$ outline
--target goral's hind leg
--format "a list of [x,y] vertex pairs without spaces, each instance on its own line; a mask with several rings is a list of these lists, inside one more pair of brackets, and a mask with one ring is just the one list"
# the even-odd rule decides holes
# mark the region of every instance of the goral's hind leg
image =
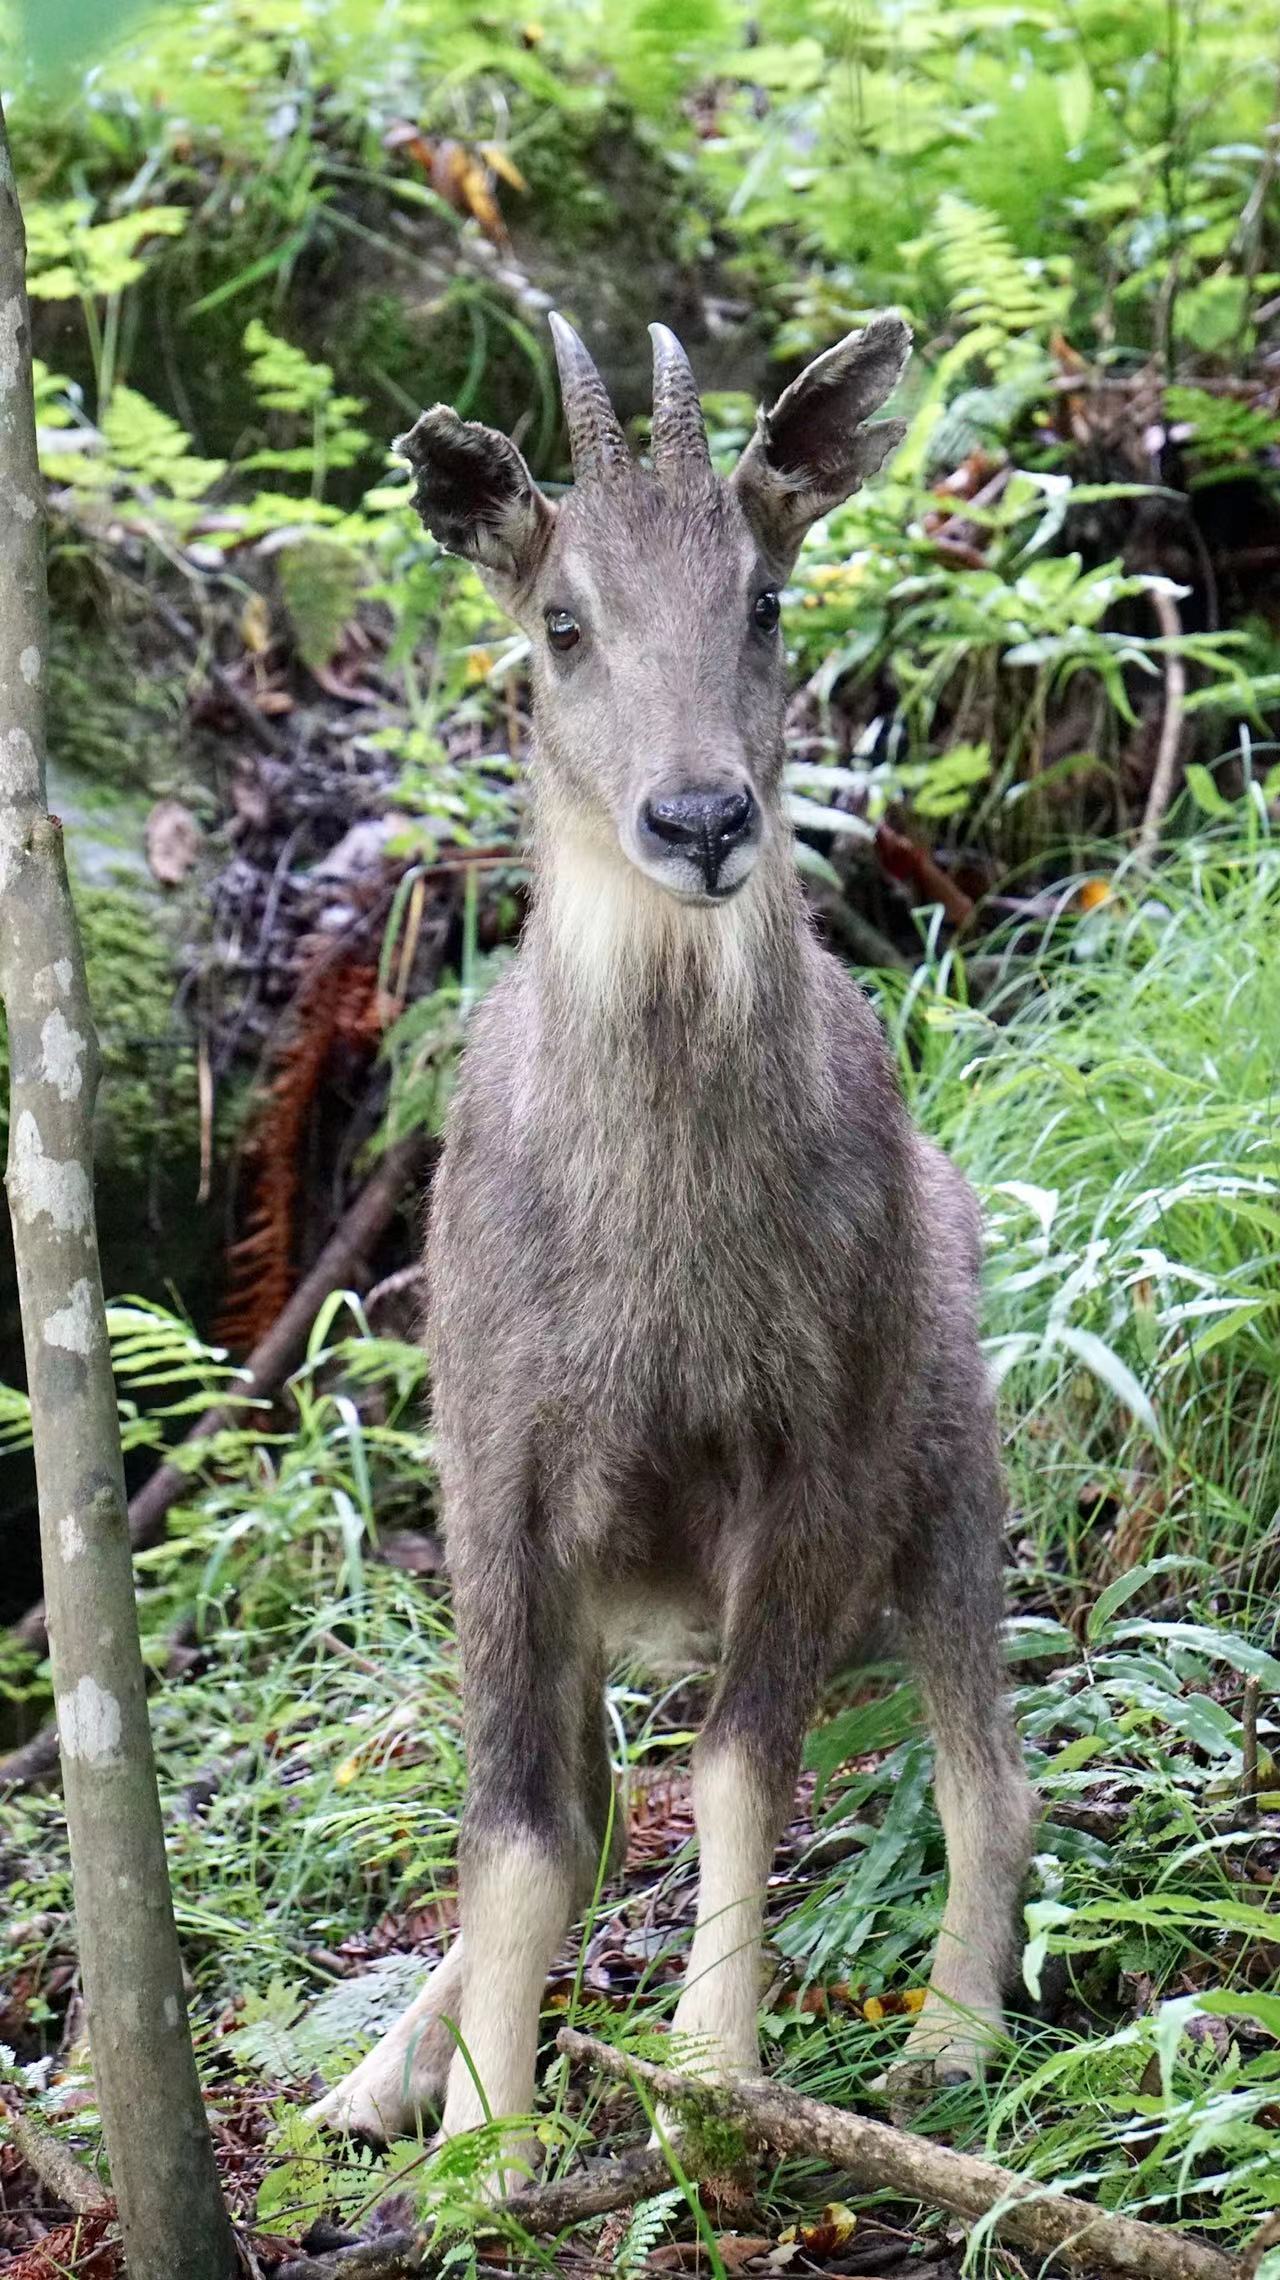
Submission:
[[430,1975],[414,2001],[362,2061],[310,2110],[311,2117],[344,2135],[358,2135],[378,2144],[413,2132],[421,2116],[440,2107],[456,2045],[456,2027],[461,2015],[464,1954],[460,1936]]
[[922,2069],[941,2081],[977,2076],[1004,2031],[1003,1994],[1016,1966],[1016,1908],[1031,1849],[1035,1805],[1006,1703],[1000,1637],[1003,1608],[1000,1568],[1003,1497],[993,1425],[983,1405],[951,1442],[934,1471],[935,1509],[912,1533],[899,1561],[895,1593],[907,1651],[921,1681],[936,1748],[936,1794],[947,1850],[948,1894],[928,1995],[906,2044],[906,2072],[895,2069],[898,2087],[907,2088]]
[[[311,2108],[311,2116],[343,2135],[357,2135],[379,2144],[413,2133],[424,2120],[439,2116],[461,2031],[465,1961],[461,1934],[407,2009],[359,2064]],[[574,1906],[586,1905],[600,1880],[618,1866],[625,1848],[625,1818],[621,1798],[615,1804],[603,1702],[603,1674],[594,1657],[583,1686],[580,1752],[575,1785]],[[498,1904],[505,1938],[523,1909],[525,1931],[532,1901],[527,1860],[500,1894]],[[479,1903],[481,1921],[471,1935],[474,1942],[485,1932],[483,1883]],[[560,1915],[558,1897],[552,1915]]]

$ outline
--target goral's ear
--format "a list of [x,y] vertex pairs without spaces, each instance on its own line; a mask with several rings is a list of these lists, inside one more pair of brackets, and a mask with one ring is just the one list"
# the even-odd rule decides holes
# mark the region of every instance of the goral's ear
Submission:
[[504,602],[510,602],[536,573],[554,524],[555,509],[538,489],[518,448],[503,434],[477,423],[463,421],[449,406],[437,405],[421,415],[409,433],[398,439],[395,448],[409,461],[415,472],[414,503],[426,527],[446,550],[472,561]]
[[871,419],[898,383],[910,355],[911,333],[902,320],[886,313],[844,339],[809,365],[768,411],[760,410],[755,433],[733,476],[734,489],[766,555],[783,573],[790,569],[809,525],[850,495],[883,464],[905,433],[905,421]]

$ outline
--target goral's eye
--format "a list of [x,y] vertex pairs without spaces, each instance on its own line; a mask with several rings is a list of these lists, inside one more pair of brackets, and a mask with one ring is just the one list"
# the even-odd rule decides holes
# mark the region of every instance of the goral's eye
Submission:
[[767,589],[758,594],[752,606],[753,621],[758,630],[767,634],[776,630],[780,622],[781,606],[779,592],[774,589]]
[[570,612],[562,609],[551,609],[546,612],[545,620],[549,642],[552,648],[559,652],[565,652],[573,648],[580,640],[581,630],[577,621]]

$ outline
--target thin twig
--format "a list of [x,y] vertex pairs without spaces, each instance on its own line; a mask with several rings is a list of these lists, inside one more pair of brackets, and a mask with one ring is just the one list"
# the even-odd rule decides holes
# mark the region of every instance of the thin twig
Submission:
[[[672,2171],[663,2151],[646,2148],[547,2184],[510,2195],[502,2205],[502,2218],[531,2236],[544,2237],[651,2197],[671,2184]],[[421,2231],[389,2234],[376,2241],[289,2262],[278,2270],[273,2280],[412,2280],[435,2271],[457,2235],[425,2228]]]
[[675,2110],[692,2108],[716,2113],[776,2154],[817,2156],[836,2164],[860,2191],[893,2192],[972,2221],[988,2218],[997,2236],[1092,2273],[1103,2267],[1144,2280],[1236,2280],[1236,2266],[1218,2250],[1173,2231],[1107,2212],[987,2161],[798,2094],[764,2078],[717,2086],[634,2058],[567,2027],[557,2037],[558,2050],[615,2078],[638,2083]]
[[1144,813],[1135,846],[1135,858],[1140,867],[1149,868],[1157,852],[1162,824],[1172,794],[1177,760],[1181,744],[1186,690],[1186,667],[1177,645],[1184,631],[1175,599],[1162,586],[1150,590],[1149,598],[1166,643],[1164,708],[1157,757]]

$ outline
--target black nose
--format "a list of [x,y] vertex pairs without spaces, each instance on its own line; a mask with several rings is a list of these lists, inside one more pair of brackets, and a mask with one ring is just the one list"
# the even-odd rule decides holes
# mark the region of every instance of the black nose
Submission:
[[642,823],[655,838],[689,856],[699,864],[709,889],[713,887],[727,855],[749,835],[756,816],[756,803],[749,789],[736,792],[688,792],[645,803]]

